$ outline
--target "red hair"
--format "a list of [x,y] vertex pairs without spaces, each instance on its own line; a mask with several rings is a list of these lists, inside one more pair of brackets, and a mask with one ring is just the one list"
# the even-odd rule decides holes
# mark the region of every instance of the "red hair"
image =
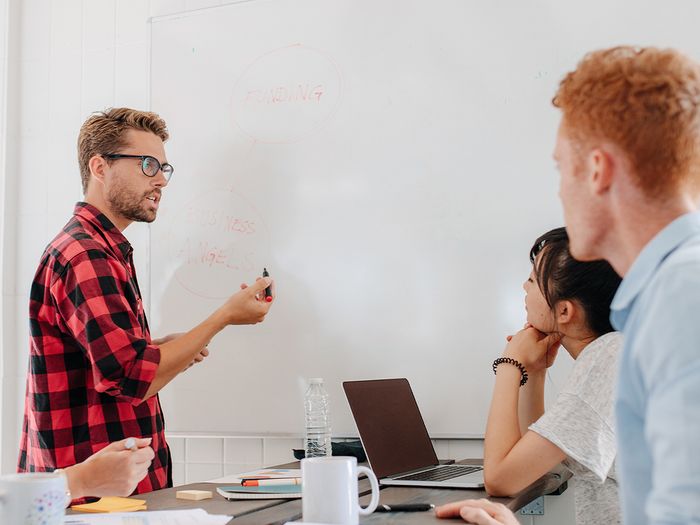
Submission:
[[591,52],[585,56],[574,71],[564,77],[552,103],[562,110],[565,128],[573,140],[589,146],[600,140],[610,141],[623,150],[631,163],[639,186],[649,197],[662,197],[686,188],[697,190],[700,186],[700,65],[676,50],[625,46]]

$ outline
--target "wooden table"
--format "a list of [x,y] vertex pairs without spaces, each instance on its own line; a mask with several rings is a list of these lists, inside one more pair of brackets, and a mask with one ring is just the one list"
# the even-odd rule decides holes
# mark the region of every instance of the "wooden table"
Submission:
[[[194,483],[186,485],[138,495],[137,499],[146,499],[148,510],[171,510],[195,508],[202,508],[211,514],[221,514],[234,515],[229,524],[280,525],[288,521],[301,519],[301,500],[244,500],[228,501],[216,492],[216,487],[226,484],[217,483]],[[464,499],[485,498],[502,503],[515,512],[540,496],[554,493],[564,485],[571,475],[568,470],[561,466],[538,480],[513,498],[490,498],[483,489],[456,489],[405,487],[380,487],[380,503],[386,504],[409,503],[431,503],[438,505]],[[361,524],[428,523],[446,523],[442,520],[438,520],[432,512],[414,512],[412,513],[376,513],[360,519]],[[214,494],[212,499],[197,501],[180,500],[175,498],[176,491],[186,489],[209,490]],[[364,507],[369,503],[371,490],[368,479],[364,478],[359,480],[360,501]],[[278,468],[299,468],[299,463],[291,463]],[[480,463],[480,460],[462,460],[457,463]]]

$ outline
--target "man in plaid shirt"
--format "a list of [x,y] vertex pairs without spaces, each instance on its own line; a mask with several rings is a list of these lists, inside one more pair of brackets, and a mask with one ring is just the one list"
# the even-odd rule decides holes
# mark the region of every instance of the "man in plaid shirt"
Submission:
[[85,201],[77,204],[72,218],[45,250],[31,288],[30,301],[31,346],[24,420],[18,471],[50,471],[80,463],[111,442],[130,437],[150,438],[155,455],[147,476],[138,483],[135,494],[172,486],[170,452],[164,436],[164,421],[157,393],[182,370],[208,356],[207,343],[220,331],[230,324],[254,324],[262,321],[271,306],[263,292],[272,282],[266,277],[234,294],[203,323],[186,333],[155,340],[150,335],[132,257],[132,247],[121,232],[134,221],[149,222],[155,220],[162,193],[174,170],[166,160],[164,142],[169,138],[165,123],[157,114],[117,107],[90,117],[81,128],[78,142],[79,160]]

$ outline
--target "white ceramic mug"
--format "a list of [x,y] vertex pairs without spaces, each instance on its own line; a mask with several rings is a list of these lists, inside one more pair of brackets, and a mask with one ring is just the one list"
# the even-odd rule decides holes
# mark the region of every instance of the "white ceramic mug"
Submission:
[[65,476],[57,473],[20,473],[0,476],[0,523],[18,525],[62,525],[65,514],[66,498],[66,483]]
[[[370,515],[376,508],[379,501],[379,485],[375,474],[367,467],[357,465],[356,457],[315,457],[301,460],[302,482],[302,503],[303,521],[339,525],[357,525],[359,521],[359,515]],[[371,500],[368,506],[364,508],[360,507],[358,500],[358,474],[365,474],[370,482],[372,490]]]

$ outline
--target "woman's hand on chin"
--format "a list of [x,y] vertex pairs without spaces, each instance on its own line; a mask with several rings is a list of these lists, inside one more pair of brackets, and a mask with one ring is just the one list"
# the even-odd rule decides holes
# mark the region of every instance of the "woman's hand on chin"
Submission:
[[529,373],[533,374],[544,371],[553,364],[558,351],[560,339],[560,335],[555,333],[551,334],[547,334],[540,331],[530,324],[526,324],[524,328],[512,336],[507,337],[508,342],[503,353],[504,357],[509,357],[521,363]]

